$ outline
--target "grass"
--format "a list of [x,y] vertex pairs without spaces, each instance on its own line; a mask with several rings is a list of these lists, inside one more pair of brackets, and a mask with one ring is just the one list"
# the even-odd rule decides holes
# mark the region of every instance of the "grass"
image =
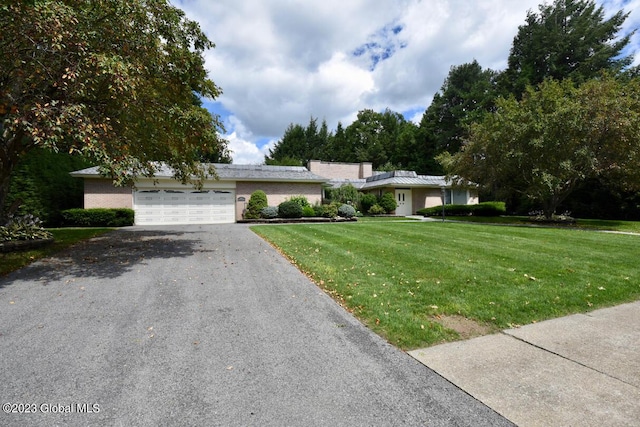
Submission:
[[504,227],[475,224],[428,222],[370,222],[357,223],[256,226],[251,228],[277,247],[311,278],[367,325],[392,343],[404,349],[416,348],[461,338],[458,331],[445,327],[441,319],[452,317],[470,319],[492,331],[640,299],[640,273],[637,262],[640,257],[640,236],[600,233],[571,229]]
[[[640,222],[636,221],[607,220],[591,219],[577,219],[575,226],[564,226],[584,229],[623,232],[640,233]],[[464,217],[450,216],[445,219],[458,221],[484,223],[497,224],[507,224],[520,225],[525,224],[530,225],[531,223],[528,217],[522,216],[479,217],[467,216]],[[437,216],[432,218],[439,219]]]
[[362,216],[358,218],[358,222],[371,222],[392,221],[412,221],[420,219],[398,216]]
[[61,228],[59,229],[47,229],[54,235],[54,243],[48,246],[41,248],[32,250],[6,253],[0,254],[0,276],[3,276],[11,272],[19,269],[37,260],[54,254],[80,241],[95,237],[112,230],[112,228]]

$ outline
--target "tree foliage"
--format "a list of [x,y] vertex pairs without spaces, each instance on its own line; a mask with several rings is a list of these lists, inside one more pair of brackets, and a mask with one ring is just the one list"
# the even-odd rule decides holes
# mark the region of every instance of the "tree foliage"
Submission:
[[85,159],[79,156],[72,156],[66,153],[57,153],[42,149],[34,149],[24,155],[12,174],[10,187],[6,200],[5,211],[22,215],[31,214],[41,219],[46,226],[59,226],[62,220],[61,211],[68,209],[83,207],[83,183],[81,179],[71,177],[68,173],[91,166]]
[[88,2],[69,0],[40,0],[36,1],[1,1],[0,6],[0,129],[0,206],[4,205],[11,172],[24,154],[35,147],[80,155],[102,166],[104,172],[120,184],[137,175],[153,175],[159,160],[173,167],[176,177],[184,182],[203,177],[206,172],[198,163],[201,158],[226,151],[226,142],[219,137],[220,122],[199,104],[199,97],[216,98],[221,90],[208,78],[204,66],[203,51],[214,47],[196,23],[185,18],[184,13],[164,0],[99,0]]
[[[282,138],[275,144],[273,148],[269,149],[269,155],[265,157],[265,163],[269,165],[298,166],[304,165],[310,155],[307,150],[306,130],[302,125],[292,123],[286,130]],[[311,119],[312,123],[315,119]]]
[[[627,123],[617,130],[627,132],[615,143],[614,122],[606,123],[608,113],[628,123],[634,120],[632,114],[626,118],[620,113],[631,109],[633,96],[622,90],[626,78],[635,87],[640,67],[629,67],[632,59],[626,51],[633,33],[619,34],[629,14],[621,11],[606,17],[603,8],[591,0],[554,0],[540,5],[537,11],[528,11],[525,21],[514,38],[506,70],[500,73],[484,68],[476,61],[452,67],[440,90],[424,113],[419,126],[405,120],[401,114],[390,111],[361,110],[353,123],[346,127],[341,124],[325,138],[314,139],[314,152],[309,148],[310,128],[293,124],[268,161],[288,162],[295,158],[298,165],[315,155],[318,160],[346,162],[371,161],[375,170],[408,169],[423,174],[443,174],[445,169],[436,159],[446,160],[448,166],[463,164],[470,169],[454,168],[460,174],[486,186],[484,192],[493,198],[502,195],[509,201],[521,200],[518,194],[540,204],[544,199],[548,213],[564,199],[572,206],[582,206],[581,200],[565,199],[589,177],[601,185],[601,193],[613,196],[627,217],[633,206],[640,212],[633,186],[634,174],[626,165],[631,161],[621,157],[621,144],[633,131]],[[540,84],[546,93],[533,94]],[[634,149],[632,142],[628,153],[632,158]],[[623,97],[614,102],[606,96]],[[504,97],[497,106],[498,94]],[[582,197],[586,192],[578,192],[575,197]],[[467,156],[476,150],[475,156]]]
[[558,80],[569,78],[579,84],[597,76],[603,70],[618,72],[633,61],[631,57],[622,55],[623,49],[629,44],[631,33],[620,37],[619,32],[628,15],[621,10],[606,20],[603,6],[597,7],[594,0],[554,0],[552,4],[545,3],[539,6],[539,14],[529,10],[526,19],[526,24],[520,27],[514,39],[508,61],[508,67],[500,77],[500,86],[503,91],[519,97],[523,94],[527,85],[536,86],[548,77]]
[[598,79],[593,79],[578,87],[570,79],[561,82],[547,79],[536,89],[529,87],[520,102],[513,97],[497,100],[497,112],[486,116],[482,122],[472,126],[469,142],[454,156],[446,153],[440,157],[448,173],[462,181],[471,181],[493,187],[505,196],[514,193],[519,193],[541,204],[546,216],[550,217],[562,201],[585,179],[608,176],[623,184],[628,188],[637,190],[640,184],[640,79],[624,80],[605,75]]
[[376,168],[386,164],[402,165],[411,158],[416,139],[416,125],[407,121],[401,114],[387,110],[380,114],[368,108],[359,112],[356,120],[345,129],[340,122],[335,133],[329,131],[325,120],[318,129],[317,119],[312,117],[306,127],[299,124],[290,124],[282,137],[269,152],[265,159],[266,164],[291,165],[304,165],[310,160],[350,162],[372,162]]
[[[425,112],[420,123],[425,149],[429,149],[432,158],[444,151],[452,153],[458,151],[466,137],[469,125],[480,120],[484,114],[493,108],[496,96],[495,81],[497,73],[489,69],[484,70],[475,59],[473,62],[452,67],[439,92],[435,95],[431,104]],[[432,165],[434,172],[441,172],[440,168]]]

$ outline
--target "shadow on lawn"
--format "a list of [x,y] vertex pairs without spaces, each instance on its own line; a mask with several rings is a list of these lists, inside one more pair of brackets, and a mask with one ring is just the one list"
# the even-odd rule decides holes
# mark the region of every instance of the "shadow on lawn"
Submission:
[[203,243],[197,236],[198,232],[154,230],[119,229],[89,240],[83,241],[49,257],[44,258],[29,266],[3,277],[0,283],[0,289],[18,280],[41,282],[44,286],[66,277],[79,278],[85,277],[106,278],[115,278],[133,269],[137,265],[142,264],[151,259],[165,259],[187,257],[199,252],[213,252],[205,249]]

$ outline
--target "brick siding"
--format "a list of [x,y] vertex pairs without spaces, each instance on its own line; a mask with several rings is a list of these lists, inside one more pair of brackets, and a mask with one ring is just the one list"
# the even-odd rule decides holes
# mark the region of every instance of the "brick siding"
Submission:
[[115,187],[110,179],[84,179],[84,209],[95,208],[133,208],[133,196],[131,187]]
[[362,179],[373,176],[372,163],[362,162],[364,163],[348,163],[326,162],[315,160],[311,160],[308,164],[309,171],[324,178],[333,179]]
[[[279,182],[237,182],[236,187],[236,220],[242,219],[242,214],[248,203],[252,193],[257,190],[261,190],[267,193],[268,206],[276,206],[293,196],[305,196],[311,205],[321,202],[322,194],[321,185],[311,183]],[[238,201],[239,198],[244,198],[246,201]]]

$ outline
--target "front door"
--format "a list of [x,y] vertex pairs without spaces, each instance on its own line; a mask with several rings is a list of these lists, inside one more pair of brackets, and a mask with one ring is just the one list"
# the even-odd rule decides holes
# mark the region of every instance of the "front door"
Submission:
[[412,210],[411,189],[396,189],[395,191],[397,207],[396,210],[396,216],[408,216],[413,214]]

